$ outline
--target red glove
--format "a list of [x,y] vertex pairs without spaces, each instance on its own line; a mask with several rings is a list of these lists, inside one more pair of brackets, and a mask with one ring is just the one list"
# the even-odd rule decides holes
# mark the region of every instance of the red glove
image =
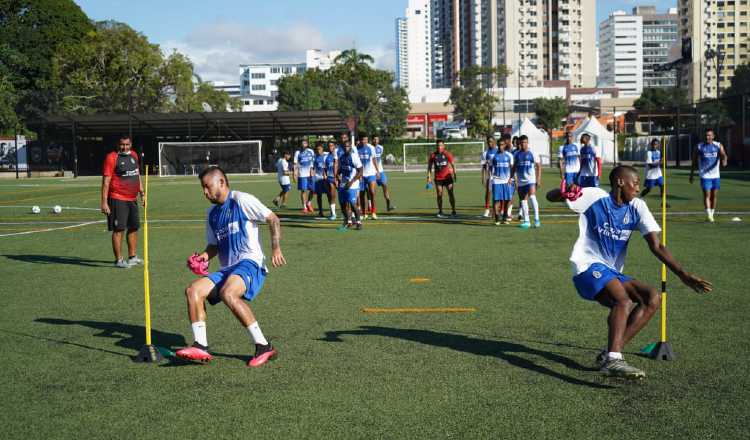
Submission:
[[209,262],[200,257],[196,252],[187,259],[187,266],[194,274],[203,276],[208,275],[208,270]]
[[564,199],[571,201],[576,201],[582,194],[582,190],[577,184],[572,184],[569,186],[566,185],[566,180],[562,179],[560,186],[560,190],[562,195]]

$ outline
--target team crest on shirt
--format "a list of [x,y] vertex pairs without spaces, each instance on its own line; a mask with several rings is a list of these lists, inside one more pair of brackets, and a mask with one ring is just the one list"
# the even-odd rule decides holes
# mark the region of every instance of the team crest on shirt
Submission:
[[599,279],[600,279],[602,275],[601,272],[597,271],[593,271],[592,274],[594,278]]
[[628,212],[627,211],[623,219],[623,225],[626,225],[630,223],[630,216]]

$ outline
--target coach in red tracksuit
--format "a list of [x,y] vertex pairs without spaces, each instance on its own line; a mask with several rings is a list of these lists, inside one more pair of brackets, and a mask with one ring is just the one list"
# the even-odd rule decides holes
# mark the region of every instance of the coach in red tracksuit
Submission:
[[[106,157],[103,166],[103,177],[101,195],[101,211],[108,216],[108,230],[112,232],[112,247],[115,258],[115,266],[121,268],[128,268],[134,265],[141,264],[142,260],[136,255],[137,239],[137,232],[140,225],[137,198],[139,194],[143,197],[143,193],[139,170],[139,159],[137,153],[131,149],[131,139],[125,135],[120,138],[117,151],[110,152]],[[128,259],[124,261],[121,251],[123,233],[127,230]]]

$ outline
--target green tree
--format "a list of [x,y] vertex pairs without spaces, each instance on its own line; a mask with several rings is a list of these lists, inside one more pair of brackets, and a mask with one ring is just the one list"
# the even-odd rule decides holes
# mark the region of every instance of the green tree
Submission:
[[[742,114],[742,96],[745,96],[746,106],[750,104],[750,64],[746,63],[737,67],[732,78],[730,87],[723,91],[722,95],[725,99],[729,112],[738,121]],[[746,117],[750,117],[750,110],[745,110]]]
[[0,0],[0,67],[4,68],[7,76],[5,80],[11,83],[16,97],[13,104],[19,117],[23,119],[37,117],[54,109],[56,105],[54,89],[52,82],[53,69],[52,62],[54,56],[59,50],[77,45],[92,28],[91,21],[72,0]]
[[0,134],[10,134],[17,125],[18,120],[16,115],[17,95],[12,83],[9,77],[1,72],[0,73]]
[[569,115],[569,109],[566,100],[557,96],[556,98],[536,98],[534,101],[535,112],[539,122],[551,137],[552,130],[560,128],[563,124],[563,119]]
[[466,121],[469,135],[473,137],[481,137],[492,132],[492,118],[495,106],[498,100],[487,90],[486,86],[494,86],[499,78],[507,77],[509,70],[503,66],[492,68],[477,66],[471,66],[459,71],[459,83],[452,88],[448,102],[454,106],[454,112]]
[[204,112],[202,104],[207,103],[216,111],[224,111],[229,110],[236,111],[241,109],[241,101],[236,98],[232,98],[225,92],[214,89],[211,84],[203,82],[194,72],[194,66],[187,56],[175,51],[164,61],[160,72],[162,83],[168,98],[164,104],[163,111],[170,112]]

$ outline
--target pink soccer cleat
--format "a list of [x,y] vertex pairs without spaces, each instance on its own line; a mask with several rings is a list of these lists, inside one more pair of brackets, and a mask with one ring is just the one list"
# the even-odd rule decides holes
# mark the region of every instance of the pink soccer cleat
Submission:
[[192,346],[180,349],[175,352],[175,356],[181,359],[190,361],[203,363],[207,363],[212,360],[212,356],[208,351],[208,347],[202,345],[196,342]]
[[277,355],[277,351],[274,347],[269,344],[265,345],[256,344],[256,352],[254,357],[250,359],[248,363],[248,367],[259,367],[266,363],[267,361],[275,359]]

